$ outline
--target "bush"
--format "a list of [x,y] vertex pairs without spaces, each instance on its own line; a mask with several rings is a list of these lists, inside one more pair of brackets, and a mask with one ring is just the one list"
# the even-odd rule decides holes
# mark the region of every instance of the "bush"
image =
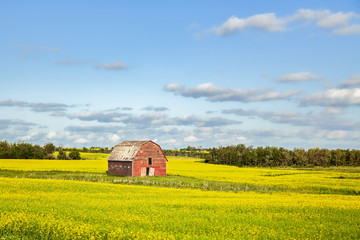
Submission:
[[80,160],[81,159],[80,152],[76,150],[75,151],[71,151],[69,154],[69,158],[73,160]]
[[67,160],[68,158],[65,151],[60,147],[59,149],[59,153],[57,157],[58,160]]

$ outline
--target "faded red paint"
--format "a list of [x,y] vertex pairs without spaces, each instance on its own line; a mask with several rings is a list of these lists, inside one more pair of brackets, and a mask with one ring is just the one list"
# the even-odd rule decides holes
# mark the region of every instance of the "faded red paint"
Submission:
[[[140,148],[134,159],[133,164],[133,168],[132,175],[135,176],[141,176],[141,168],[154,168],[154,176],[166,176],[166,174],[167,160],[160,147],[160,146],[150,141],[140,147]],[[149,163],[149,158],[152,158],[152,163],[150,166]]]
[[[140,176],[147,174],[146,168],[149,168],[149,174],[153,173],[155,177],[156,176],[166,176],[167,160],[160,146],[153,142],[149,141],[141,146],[133,160],[134,161],[124,161],[108,160],[108,173],[112,175],[131,176]],[[149,158],[153,159],[152,160],[152,165],[149,164]]]

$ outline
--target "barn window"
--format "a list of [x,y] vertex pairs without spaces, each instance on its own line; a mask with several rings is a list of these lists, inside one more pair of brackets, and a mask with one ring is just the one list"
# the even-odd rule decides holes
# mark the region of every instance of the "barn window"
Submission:
[[159,153],[159,150],[157,150],[157,153]]
[[152,158],[148,158],[148,164],[151,165],[152,165]]

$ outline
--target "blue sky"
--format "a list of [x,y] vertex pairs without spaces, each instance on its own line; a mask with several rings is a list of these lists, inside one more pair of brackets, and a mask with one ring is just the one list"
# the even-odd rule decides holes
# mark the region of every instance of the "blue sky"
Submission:
[[67,147],[110,147],[123,140],[137,140],[150,139],[169,149],[191,146],[213,147],[243,143],[247,145],[260,146],[297,147],[360,148],[360,2],[356,0],[340,1],[107,1],[5,1],[0,2],[0,139],[12,142],[22,141],[40,144],[50,142]]

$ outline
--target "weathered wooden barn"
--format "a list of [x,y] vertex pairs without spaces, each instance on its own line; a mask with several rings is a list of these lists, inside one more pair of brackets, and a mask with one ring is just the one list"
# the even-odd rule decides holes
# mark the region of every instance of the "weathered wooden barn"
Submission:
[[108,158],[108,173],[112,175],[133,176],[166,176],[167,159],[159,145],[149,140],[150,141],[124,141],[116,145],[110,154]]

